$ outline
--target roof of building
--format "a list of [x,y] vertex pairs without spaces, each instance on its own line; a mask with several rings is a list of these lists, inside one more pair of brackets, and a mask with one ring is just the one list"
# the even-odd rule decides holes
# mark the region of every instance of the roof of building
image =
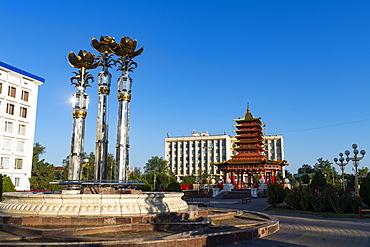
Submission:
[[0,61],[0,67],[3,67],[7,69],[23,75],[31,78],[42,82],[45,83],[45,79],[38,76],[32,74],[23,70],[19,69],[15,67]]

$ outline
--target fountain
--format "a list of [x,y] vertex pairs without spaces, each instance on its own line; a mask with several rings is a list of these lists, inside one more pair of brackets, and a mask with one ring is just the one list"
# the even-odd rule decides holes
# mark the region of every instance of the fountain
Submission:
[[[62,191],[52,193],[14,192],[3,193],[5,200],[0,203],[0,213],[10,216],[35,217],[52,217],[51,221],[55,224],[60,221],[59,217],[72,217],[75,221],[81,220],[81,217],[112,217],[116,218],[165,214],[188,213],[187,203],[181,199],[184,193],[166,192],[145,192],[128,188],[141,184],[141,181],[128,181],[129,153],[129,123],[132,80],[129,73],[138,66],[132,59],[141,54],[145,48],[136,49],[137,41],[124,36],[118,44],[114,39],[108,36],[102,36],[99,41],[92,39],[92,45],[100,54],[98,59],[91,52],[80,50],[77,56],[71,51],[68,57],[70,65],[78,70],[71,79],[72,84],[78,88],[72,99],[72,112],[73,120],[68,181],[56,181],[51,183],[65,186]],[[84,156],[84,150],[85,120],[87,113],[89,98],[85,90],[95,78],[87,71],[98,67],[102,66],[102,71],[98,75],[98,91],[99,95],[98,108],[98,115],[96,133],[96,155],[94,180],[89,181],[81,179],[81,173]],[[118,79],[118,116],[116,154],[115,180],[107,180],[108,127],[107,119],[108,111],[108,99],[111,75],[108,70],[114,64],[119,64],[118,69],[123,73]],[[116,61],[112,58],[113,54],[119,57]]]

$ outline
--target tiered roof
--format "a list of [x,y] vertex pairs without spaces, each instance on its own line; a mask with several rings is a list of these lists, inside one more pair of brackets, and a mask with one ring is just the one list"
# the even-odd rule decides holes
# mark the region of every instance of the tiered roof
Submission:
[[232,125],[238,129],[233,131],[237,134],[234,137],[236,138],[234,150],[236,151],[236,155],[235,155],[229,160],[225,162],[219,163],[214,163],[221,171],[234,170],[253,170],[255,171],[259,169],[281,169],[282,166],[286,165],[286,161],[276,161],[270,160],[265,156],[264,152],[265,152],[264,148],[263,137],[264,133],[261,131],[265,128],[262,127],[263,123],[260,118],[254,117],[251,113],[249,105],[247,111],[243,118],[237,119],[232,119],[238,124]]

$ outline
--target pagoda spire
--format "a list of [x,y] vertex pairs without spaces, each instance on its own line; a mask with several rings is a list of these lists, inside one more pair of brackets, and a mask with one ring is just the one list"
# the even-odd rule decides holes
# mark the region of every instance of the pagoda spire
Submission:
[[244,120],[251,120],[256,119],[255,116],[254,118],[252,114],[251,114],[249,102],[247,104],[247,111],[245,115],[244,116]]

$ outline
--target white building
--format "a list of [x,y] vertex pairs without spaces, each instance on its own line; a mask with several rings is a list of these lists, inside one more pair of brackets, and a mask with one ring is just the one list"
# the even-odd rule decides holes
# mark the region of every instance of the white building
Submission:
[[206,172],[212,175],[219,175],[217,168],[211,162],[221,162],[230,159],[232,152],[232,145],[229,135],[210,135],[207,133],[193,133],[192,136],[184,137],[171,137],[165,138],[165,161],[167,159],[170,170],[181,180],[183,176],[196,175],[200,172]]
[[0,173],[8,175],[11,179],[17,190],[29,190],[30,186],[29,179],[31,175],[34,137],[35,129],[38,87],[44,83],[44,79],[9,65],[0,61],[0,152]]
[[284,156],[284,145],[283,136],[281,135],[266,135],[268,136],[264,136],[264,144],[265,154],[268,159],[276,161],[282,161],[285,159]]
[[[237,139],[225,134],[223,135],[210,135],[207,133],[193,133],[192,136],[182,137],[169,137],[165,138],[165,158],[168,162],[169,169],[181,180],[183,176],[193,175],[197,176],[201,170],[211,175],[221,175],[215,166],[210,163],[217,162],[221,162],[229,160],[234,154],[233,148],[234,146],[233,142]],[[284,160],[284,144],[282,135],[268,135],[264,137],[264,143],[265,155],[272,160]]]

